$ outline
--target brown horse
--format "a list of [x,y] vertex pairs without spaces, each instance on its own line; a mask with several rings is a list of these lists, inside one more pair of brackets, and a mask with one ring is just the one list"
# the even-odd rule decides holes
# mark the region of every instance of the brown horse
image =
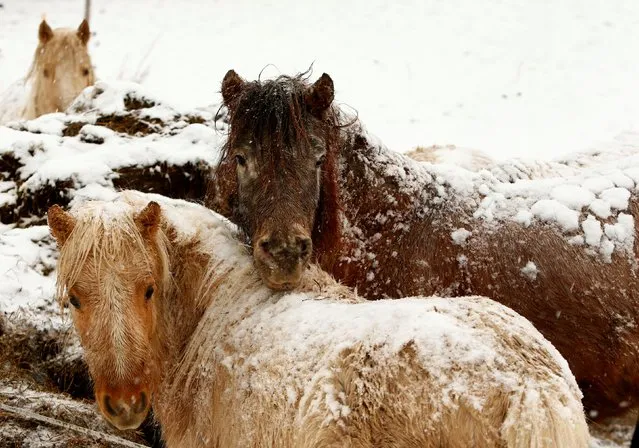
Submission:
[[136,428],[146,416],[151,402],[169,447],[286,447],[311,448],[431,447],[586,448],[589,436],[577,385],[564,358],[527,320],[500,304],[481,296],[461,299],[421,298],[367,302],[312,265],[296,293],[284,294],[265,288],[234,225],[202,206],[136,192],[126,192],[112,202],[94,201],[78,204],[70,214],[55,206],[48,211],[49,226],[61,249],[58,265],[58,292],[61,303],[69,303],[95,386],[96,398],[103,416],[120,429]]
[[22,118],[32,119],[44,114],[66,110],[71,103],[83,89],[94,84],[95,80],[91,59],[88,52],[87,45],[91,35],[89,25],[85,18],[77,29],[62,28],[53,30],[44,19],[41,23],[38,32],[39,43],[34,54],[34,59],[28,75],[26,81],[30,86],[30,95]]
[[366,133],[359,122],[343,115],[332,104],[334,93],[332,80],[326,73],[310,86],[301,75],[247,83],[232,70],[223,78],[222,95],[230,113],[229,135],[217,173],[212,180],[210,206],[237,221],[251,238],[256,264],[266,282],[273,287],[290,287],[298,283],[303,266],[313,257],[325,270],[369,299],[432,294],[458,296],[477,294],[491,297],[527,317],[565,355],[585,395],[584,402],[592,418],[618,414],[639,403],[639,277],[634,226],[639,215],[639,204],[632,190],[639,179],[639,170],[623,164],[639,165],[632,157],[617,168],[565,180],[558,178],[502,184],[488,172],[473,173],[444,166],[419,163],[391,151]]

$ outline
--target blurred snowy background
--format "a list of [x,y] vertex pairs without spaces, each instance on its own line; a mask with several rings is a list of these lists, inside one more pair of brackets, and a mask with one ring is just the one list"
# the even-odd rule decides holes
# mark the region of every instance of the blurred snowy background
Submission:
[[[449,144],[480,149],[499,159],[511,157],[549,158],[590,148],[621,133],[639,128],[639,63],[639,2],[594,0],[534,1],[467,0],[391,1],[387,0],[257,1],[93,0],[91,19],[92,37],[90,48],[98,78],[109,81],[117,78],[140,81],[166,100],[188,107],[202,106],[219,101],[220,82],[227,69],[234,68],[247,79],[255,79],[265,67],[263,77],[302,71],[314,62],[314,77],[328,71],[335,81],[338,101],[356,109],[364,123],[392,149],[406,151],[417,145]],[[0,92],[27,72],[37,41],[37,28],[43,13],[52,27],[76,27],[84,16],[83,0],[0,0]]]

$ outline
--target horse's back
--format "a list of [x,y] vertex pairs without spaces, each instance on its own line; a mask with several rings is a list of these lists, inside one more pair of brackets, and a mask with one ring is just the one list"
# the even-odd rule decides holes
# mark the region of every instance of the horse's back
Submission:
[[[290,442],[278,446],[326,447],[337,446],[363,447],[520,446],[514,441],[521,437],[532,442],[528,446],[584,446],[587,435],[578,389],[565,361],[551,345],[522,317],[491,300],[479,297],[459,299],[419,298],[350,304],[292,295],[264,304],[245,304],[255,310],[236,323],[225,341],[224,365],[233,368],[217,375],[226,378],[215,386],[218,401],[210,407],[234,410],[221,421],[213,422],[213,426],[232,428],[249,438],[234,440],[244,446],[261,446],[254,440],[271,441],[283,437]],[[555,433],[564,434],[564,439],[549,437]],[[293,427],[292,432],[281,431],[283,427]],[[266,407],[274,410],[266,414],[262,411]],[[529,429],[518,426],[525,421]]]

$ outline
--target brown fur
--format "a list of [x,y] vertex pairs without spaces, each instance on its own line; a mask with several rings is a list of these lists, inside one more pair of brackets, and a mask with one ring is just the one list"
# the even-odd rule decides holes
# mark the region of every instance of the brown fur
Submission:
[[[113,203],[87,202],[61,220],[61,209],[51,209],[50,226],[55,235],[67,234],[66,221],[74,220],[72,232],[65,236],[58,267],[59,296],[64,303],[68,293],[79,295],[81,306],[72,313],[94,379],[108,378],[111,396],[134,385],[152,394],[153,406],[168,447],[349,447],[353,448],[464,447],[552,448],[559,446],[586,447],[588,434],[575,380],[559,353],[522,317],[491,300],[477,296],[461,300],[423,299],[372,303],[364,301],[313,265],[303,277],[298,292],[286,296],[264,288],[245,248],[237,240],[234,228],[202,207],[128,191]],[[136,281],[150,274],[158,291],[147,305],[139,300]],[[395,335],[396,324],[419,318],[407,333]],[[128,336],[120,354],[113,351],[120,333]],[[140,374],[140,363],[152,370],[158,381]],[[388,311],[377,319],[370,316],[381,305]]]
[[[231,135],[223,149],[225,156],[218,170],[226,172],[228,176],[218,176],[219,182],[212,186],[219,191],[216,207],[242,224],[253,243],[256,265],[266,283],[274,287],[285,284],[294,287],[308,261],[308,256],[298,255],[296,250],[287,250],[288,257],[277,257],[278,249],[288,246],[291,239],[312,237],[312,242],[324,255],[325,262],[330,263],[335,238],[339,238],[340,228],[336,211],[340,208],[336,187],[338,142],[332,130],[337,124],[337,117],[329,107],[334,95],[332,81],[328,75],[322,77],[312,86],[296,82],[245,82],[232,70],[225,76],[222,88],[223,97],[231,113],[233,128],[242,130]],[[301,175],[285,166],[287,162],[300,165]],[[263,250],[260,243],[265,239],[271,242],[270,250]],[[270,98],[280,98],[275,108]],[[242,181],[229,182],[237,174]],[[301,74],[298,78],[284,78],[293,81],[303,79]],[[259,126],[255,125],[255,116],[260,117]],[[279,186],[280,178],[288,187]],[[325,204],[328,209],[318,207],[319,203]],[[303,231],[292,232],[296,228]]]
[[[472,214],[481,198],[457,196],[451,187],[437,183],[437,176],[427,164],[418,164],[371,141],[358,122],[342,127],[336,107],[326,111],[322,134],[302,116],[297,121],[306,125],[306,134],[322,139],[329,153],[335,154],[337,176],[323,177],[321,191],[332,191],[331,196],[321,198],[314,213],[317,217],[313,229],[314,257],[334,276],[369,299],[435,294],[461,296],[471,294],[486,295],[512,308],[529,319],[566,357],[585,395],[584,402],[594,418],[618,414],[639,403],[639,282],[636,262],[616,251],[608,264],[579,247],[570,245],[558,230],[549,225],[537,222],[526,228],[512,221],[487,221]],[[277,209],[278,205],[261,198],[260,208],[252,208],[228,192],[236,191],[237,181],[232,159],[225,157],[214,179],[214,208],[232,217],[234,210],[244,207],[253,211],[253,220],[262,223],[261,209]],[[263,127],[259,142],[264,150],[281,154],[278,184],[282,189],[273,198],[299,194],[287,188],[289,172],[299,176],[312,176],[300,160],[307,139],[292,142],[286,151],[268,145],[272,128]],[[234,142],[243,138],[244,129],[264,125],[260,114],[244,117],[239,126],[232,107],[227,155],[233,154]],[[271,83],[280,83],[283,89],[302,92],[310,87],[303,79],[282,77],[276,80],[252,83],[254,89],[272,89]],[[450,234],[460,226],[473,233],[465,245],[454,245]],[[533,282],[521,274],[521,269],[531,259],[540,271]],[[270,110],[283,110],[282,101],[292,101],[289,97],[271,98]],[[639,214],[637,198],[633,195],[631,211],[636,227]],[[319,228],[326,221],[338,226],[328,234]],[[282,213],[278,224],[286,228],[290,213]],[[247,107],[240,97],[234,108]],[[299,201],[309,200],[304,190]],[[264,183],[270,180],[266,171]],[[260,91],[250,96],[259,97]]]

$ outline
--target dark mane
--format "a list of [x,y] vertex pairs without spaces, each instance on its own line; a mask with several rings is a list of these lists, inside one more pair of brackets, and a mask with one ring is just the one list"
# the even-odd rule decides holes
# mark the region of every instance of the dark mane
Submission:
[[222,148],[223,152],[222,159],[226,158],[239,135],[250,136],[258,141],[263,141],[264,137],[269,137],[269,144],[257,148],[260,157],[270,158],[278,151],[287,151],[297,147],[296,142],[308,140],[309,136],[305,126],[311,121],[318,121],[304,108],[304,92],[309,87],[307,72],[294,76],[287,76],[283,75],[273,80],[249,82],[229,106],[231,110],[230,131],[227,141]]
[[[266,143],[255,148],[261,160],[271,160],[277,165],[280,160],[286,160],[287,151],[298,151],[309,148],[308,142],[312,135],[324,139],[327,153],[323,167],[320,196],[312,238],[316,256],[327,262],[341,241],[341,227],[339,223],[340,207],[338,181],[338,162],[340,147],[340,121],[338,108],[330,107],[319,119],[309,111],[305,103],[305,94],[310,85],[308,81],[310,71],[291,76],[282,75],[275,79],[248,82],[229,106],[230,122],[228,137],[221,150],[222,155],[209,194],[213,196],[213,207],[222,213],[232,216],[237,222],[242,220],[235,209],[237,189],[233,148],[244,143],[239,141],[240,136]],[[216,198],[228,198],[228,202],[223,204]]]

